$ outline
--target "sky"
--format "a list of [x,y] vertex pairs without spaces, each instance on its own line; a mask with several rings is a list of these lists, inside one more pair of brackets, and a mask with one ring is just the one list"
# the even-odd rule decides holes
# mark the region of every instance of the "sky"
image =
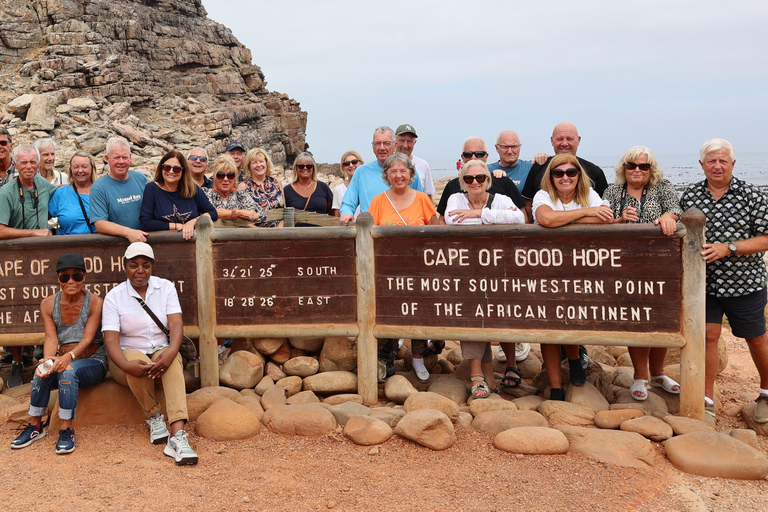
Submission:
[[768,2],[695,0],[595,1],[515,1],[393,0],[385,3],[339,0],[294,0],[285,2],[245,0],[202,0],[210,18],[227,26],[252,53],[254,62],[265,73],[268,90],[289,94],[308,114],[306,139],[318,162],[338,162],[344,150],[357,149],[366,161],[373,159],[370,143],[376,126],[410,123],[420,135],[413,154],[431,161],[456,161],[466,136],[480,136],[489,144],[490,162],[498,159],[492,147],[499,132],[510,128],[518,133],[522,143],[521,158],[529,159],[538,151],[553,153],[549,140],[553,127],[562,120],[575,123],[583,140],[577,154],[582,157],[619,157],[632,145],[647,145],[658,155],[690,154],[694,163],[703,142],[713,136],[729,139],[738,152],[767,152],[762,123],[768,116]]

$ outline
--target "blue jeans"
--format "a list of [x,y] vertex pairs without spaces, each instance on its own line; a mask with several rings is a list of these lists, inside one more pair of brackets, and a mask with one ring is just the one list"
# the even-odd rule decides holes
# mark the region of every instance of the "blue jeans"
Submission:
[[30,407],[29,408],[29,415],[33,417],[42,417],[46,411],[52,388],[59,387],[59,418],[64,421],[75,419],[75,412],[80,387],[87,387],[95,385],[105,377],[106,370],[100,361],[91,358],[72,361],[69,366],[73,369],[68,369],[61,373],[53,373],[43,379],[35,375],[32,382]]

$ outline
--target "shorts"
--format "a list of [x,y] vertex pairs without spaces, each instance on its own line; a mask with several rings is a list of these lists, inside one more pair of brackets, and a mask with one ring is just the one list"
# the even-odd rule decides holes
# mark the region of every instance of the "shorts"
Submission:
[[480,359],[481,363],[492,363],[492,357],[491,342],[481,342],[461,341],[462,357],[465,359]]
[[763,335],[766,331],[765,309],[768,297],[766,288],[746,295],[737,297],[718,297],[711,295],[706,295],[706,323],[722,323],[723,313],[727,316],[734,336],[742,338],[753,338]]

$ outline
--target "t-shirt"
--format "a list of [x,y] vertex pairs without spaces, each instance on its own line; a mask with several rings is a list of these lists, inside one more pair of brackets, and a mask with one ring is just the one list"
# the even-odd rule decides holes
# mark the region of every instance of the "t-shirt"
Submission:
[[500,162],[493,163],[488,165],[488,168],[491,173],[495,170],[499,169],[505,172],[508,178],[510,178],[518,189],[521,190],[533,165],[532,161],[527,161],[518,159],[515,165],[511,167],[505,167],[500,164]]
[[[506,177],[500,178],[496,178],[492,176],[492,183],[489,192],[499,195],[503,195],[509,197],[518,208],[525,208],[525,201],[518,190],[510,179]],[[441,196],[437,211],[441,216],[445,215],[448,200],[453,194],[462,192],[458,178],[453,178],[445,187]]]
[[417,191],[415,200],[408,207],[397,210],[391,204],[385,193],[380,194],[374,197],[370,204],[368,211],[373,217],[375,225],[425,225],[437,213],[431,200],[425,193]]
[[415,167],[423,188],[423,192],[429,195],[434,194],[436,190],[434,185],[430,167],[427,161],[421,158],[412,155],[411,159]]
[[214,222],[219,218],[216,210],[211,204],[203,189],[195,186],[195,194],[190,198],[182,198],[178,189],[171,193],[160,188],[156,182],[151,182],[146,184],[140,211],[140,219],[141,229],[145,231],[157,231],[168,230],[171,223],[184,223],[208,212]]
[[[548,192],[540,189],[533,198],[532,207],[532,212],[534,223],[538,223],[536,216],[536,211],[539,207],[544,205],[548,206],[554,211],[570,211],[587,208],[573,201],[563,204],[559,198],[553,202]],[[608,203],[608,201],[604,201],[596,191],[590,188],[589,195],[589,207],[597,207]]]
[[77,194],[69,184],[56,189],[49,203],[49,212],[52,217],[58,217],[59,223],[59,227],[56,235],[87,234],[95,232],[91,230],[84,217],[82,209],[78,200],[78,195],[82,201],[84,207],[86,212],[90,218],[89,206],[91,194]]
[[[343,181],[334,189],[333,194],[332,209],[340,210],[341,208],[343,197],[347,190],[347,186]],[[354,214],[354,216],[356,219],[360,212],[359,205]]]
[[[360,211],[368,211],[370,203],[375,196],[389,190],[390,185],[382,179],[382,172],[383,168],[376,159],[374,161],[364,164],[357,168],[354,174],[342,201],[342,206],[340,210],[340,215],[353,214],[359,205]],[[418,191],[423,191],[422,183],[417,172],[411,185],[412,188]]]
[[285,203],[287,207],[292,207],[298,210],[304,210],[321,214],[329,214],[328,205],[333,199],[333,194],[329,187],[326,183],[318,181],[317,185],[309,198],[309,202],[307,202],[307,198],[302,196],[294,189],[294,185],[298,188],[298,184],[293,184],[287,185],[284,189]]
[[48,229],[48,205],[51,197],[56,190],[56,187],[37,174],[33,179],[36,187],[38,196],[37,207],[35,207],[35,200],[34,191],[30,190],[23,186],[21,187],[24,200],[22,209],[17,179],[12,179],[0,189],[0,224],[16,229]]
[[[526,179],[522,194],[526,198],[532,199],[541,188],[540,184],[547,166],[552,158],[551,156],[544,165],[533,164],[531,169]],[[602,169],[596,165],[577,156],[577,159],[586,173],[590,178],[592,182],[592,187],[601,197],[608,185],[605,175]]]
[[465,219],[459,223],[453,219],[449,212],[456,210],[467,210],[472,209],[466,194],[460,192],[452,195],[448,200],[445,219],[446,224],[465,225],[494,224],[524,224],[526,220],[525,215],[521,210],[517,208],[509,197],[502,195],[495,195],[489,209],[487,204],[482,207],[481,218],[471,218]]
[[133,229],[141,229],[140,214],[143,194],[147,179],[142,173],[135,171],[129,171],[128,177],[124,180],[117,180],[106,174],[97,180],[92,186],[90,196],[90,212],[92,222],[106,220]]

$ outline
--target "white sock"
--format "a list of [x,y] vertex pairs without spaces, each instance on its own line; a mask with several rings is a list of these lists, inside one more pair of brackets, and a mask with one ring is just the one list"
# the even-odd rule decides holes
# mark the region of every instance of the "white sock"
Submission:
[[768,395],[768,389],[760,388],[759,389],[759,393],[763,395]]
[[705,402],[707,406],[713,406],[714,404],[714,403],[713,399],[710,398],[705,396]]
[[427,370],[424,364],[423,359],[424,358],[414,358],[413,361],[413,366],[415,370],[423,372]]

